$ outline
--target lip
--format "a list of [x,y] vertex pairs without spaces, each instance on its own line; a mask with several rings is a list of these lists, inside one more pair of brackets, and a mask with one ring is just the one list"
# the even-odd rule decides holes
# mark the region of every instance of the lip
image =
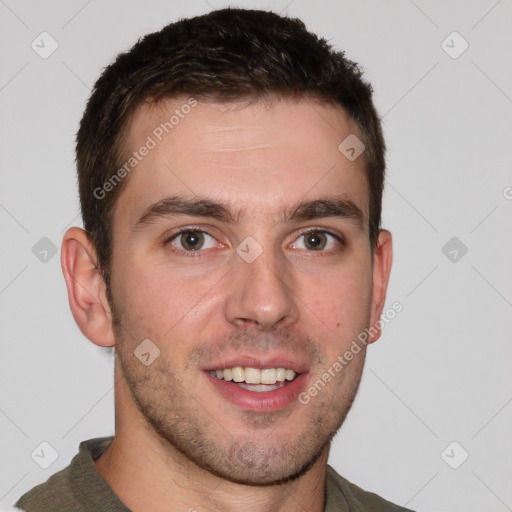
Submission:
[[303,374],[309,371],[308,365],[292,360],[285,356],[276,355],[271,357],[266,358],[250,356],[238,356],[235,358],[222,360],[217,362],[211,363],[207,366],[200,368],[204,371],[216,370],[237,367],[248,367],[262,370],[270,368],[282,368],[294,370],[298,374]]
[[[290,381],[282,387],[271,391],[259,392],[250,391],[242,388],[232,381],[226,381],[210,375],[208,371],[201,372],[219,394],[220,394],[228,401],[246,411],[257,412],[268,412],[277,411],[285,408],[295,401],[300,393],[306,388],[308,373],[301,373],[292,381]],[[233,366],[243,366],[237,364]],[[223,368],[228,368],[231,366],[226,366]]]

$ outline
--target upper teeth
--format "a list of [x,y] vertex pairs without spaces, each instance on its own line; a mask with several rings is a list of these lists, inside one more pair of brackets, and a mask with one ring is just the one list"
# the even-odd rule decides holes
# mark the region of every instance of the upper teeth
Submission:
[[261,370],[259,369],[247,367],[235,367],[210,371],[211,375],[227,381],[244,382],[251,384],[275,384],[276,382],[291,381],[296,377],[296,372],[292,370],[283,368],[269,368]]

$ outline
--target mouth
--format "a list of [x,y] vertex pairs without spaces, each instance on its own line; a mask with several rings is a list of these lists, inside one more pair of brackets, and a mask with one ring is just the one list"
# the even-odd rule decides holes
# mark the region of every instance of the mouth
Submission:
[[218,394],[243,410],[257,412],[269,412],[284,409],[294,402],[300,393],[305,388],[308,373],[307,369],[298,365],[287,363],[274,367],[257,365],[252,362],[254,366],[228,365],[214,369],[208,369],[202,372]]
[[209,371],[210,375],[218,379],[237,384],[240,388],[255,392],[267,392],[282,388],[288,383],[294,381],[298,375],[294,370],[282,367],[261,369],[249,367],[234,366],[236,367],[213,370]]

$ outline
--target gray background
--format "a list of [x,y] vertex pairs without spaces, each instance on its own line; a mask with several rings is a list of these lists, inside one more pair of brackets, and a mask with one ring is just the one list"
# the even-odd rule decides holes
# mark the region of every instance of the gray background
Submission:
[[[512,253],[511,234],[512,214],[511,136],[512,132],[511,1],[435,1],[405,0],[350,2],[287,0],[238,2],[239,6],[267,8],[297,16],[363,66],[375,89],[375,100],[383,121],[388,147],[388,175],[383,214],[384,225],[393,232],[395,253],[387,306],[399,300],[405,309],[385,328],[382,339],[371,347],[358,399],[333,447],[329,463],[349,479],[400,504],[422,511],[512,511],[512,356]],[[1,76],[0,227],[2,235],[0,278],[1,343],[0,430],[0,508],[7,509],[20,495],[68,464],[82,440],[114,433],[112,357],[83,338],[70,313],[57,250],[66,227],[80,224],[74,168],[73,139],[90,89],[103,67],[144,34],[182,17],[229,5],[221,0],[121,2],[115,1],[20,2],[0,0]],[[30,455],[45,440],[59,453],[52,465],[43,470]],[[43,31],[57,41],[58,49],[45,60],[30,47],[33,41],[48,52],[52,44]],[[39,463],[51,462],[51,453],[47,447]],[[443,250],[452,236],[458,239]],[[460,56],[466,40],[470,47]]]

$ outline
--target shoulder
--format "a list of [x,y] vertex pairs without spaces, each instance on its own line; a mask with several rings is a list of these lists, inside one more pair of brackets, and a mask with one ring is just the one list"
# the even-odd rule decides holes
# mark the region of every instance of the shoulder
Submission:
[[27,492],[16,501],[16,506],[25,511],[34,512],[55,510],[55,506],[65,510],[76,510],[76,504],[74,501],[70,483],[70,465],[50,477],[47,481],[36,486]]
[[[337,510],[346,510],[347,505],[349,511],[358,512],[412,512],[411,510],[392,503],[374,493],[366,491],[358,486],[352,483],[337,473],[332,467],[328,465],[326,479],[326,505],[325,512],[334,512]],[[345,508],[339,507],[343,503]]]
[[117,511],[128,511],[120,502],[96,469],[94,460],[109,447],[113,439],[112,437],[91,439],[80,443],[79,452],[73,458],[67,467],[54,474],[45,482],[34,487],[26,493],[16,502],[15,506],[27,512],[54,512],[62,510],[68,512],[84,512],[92,510]]

